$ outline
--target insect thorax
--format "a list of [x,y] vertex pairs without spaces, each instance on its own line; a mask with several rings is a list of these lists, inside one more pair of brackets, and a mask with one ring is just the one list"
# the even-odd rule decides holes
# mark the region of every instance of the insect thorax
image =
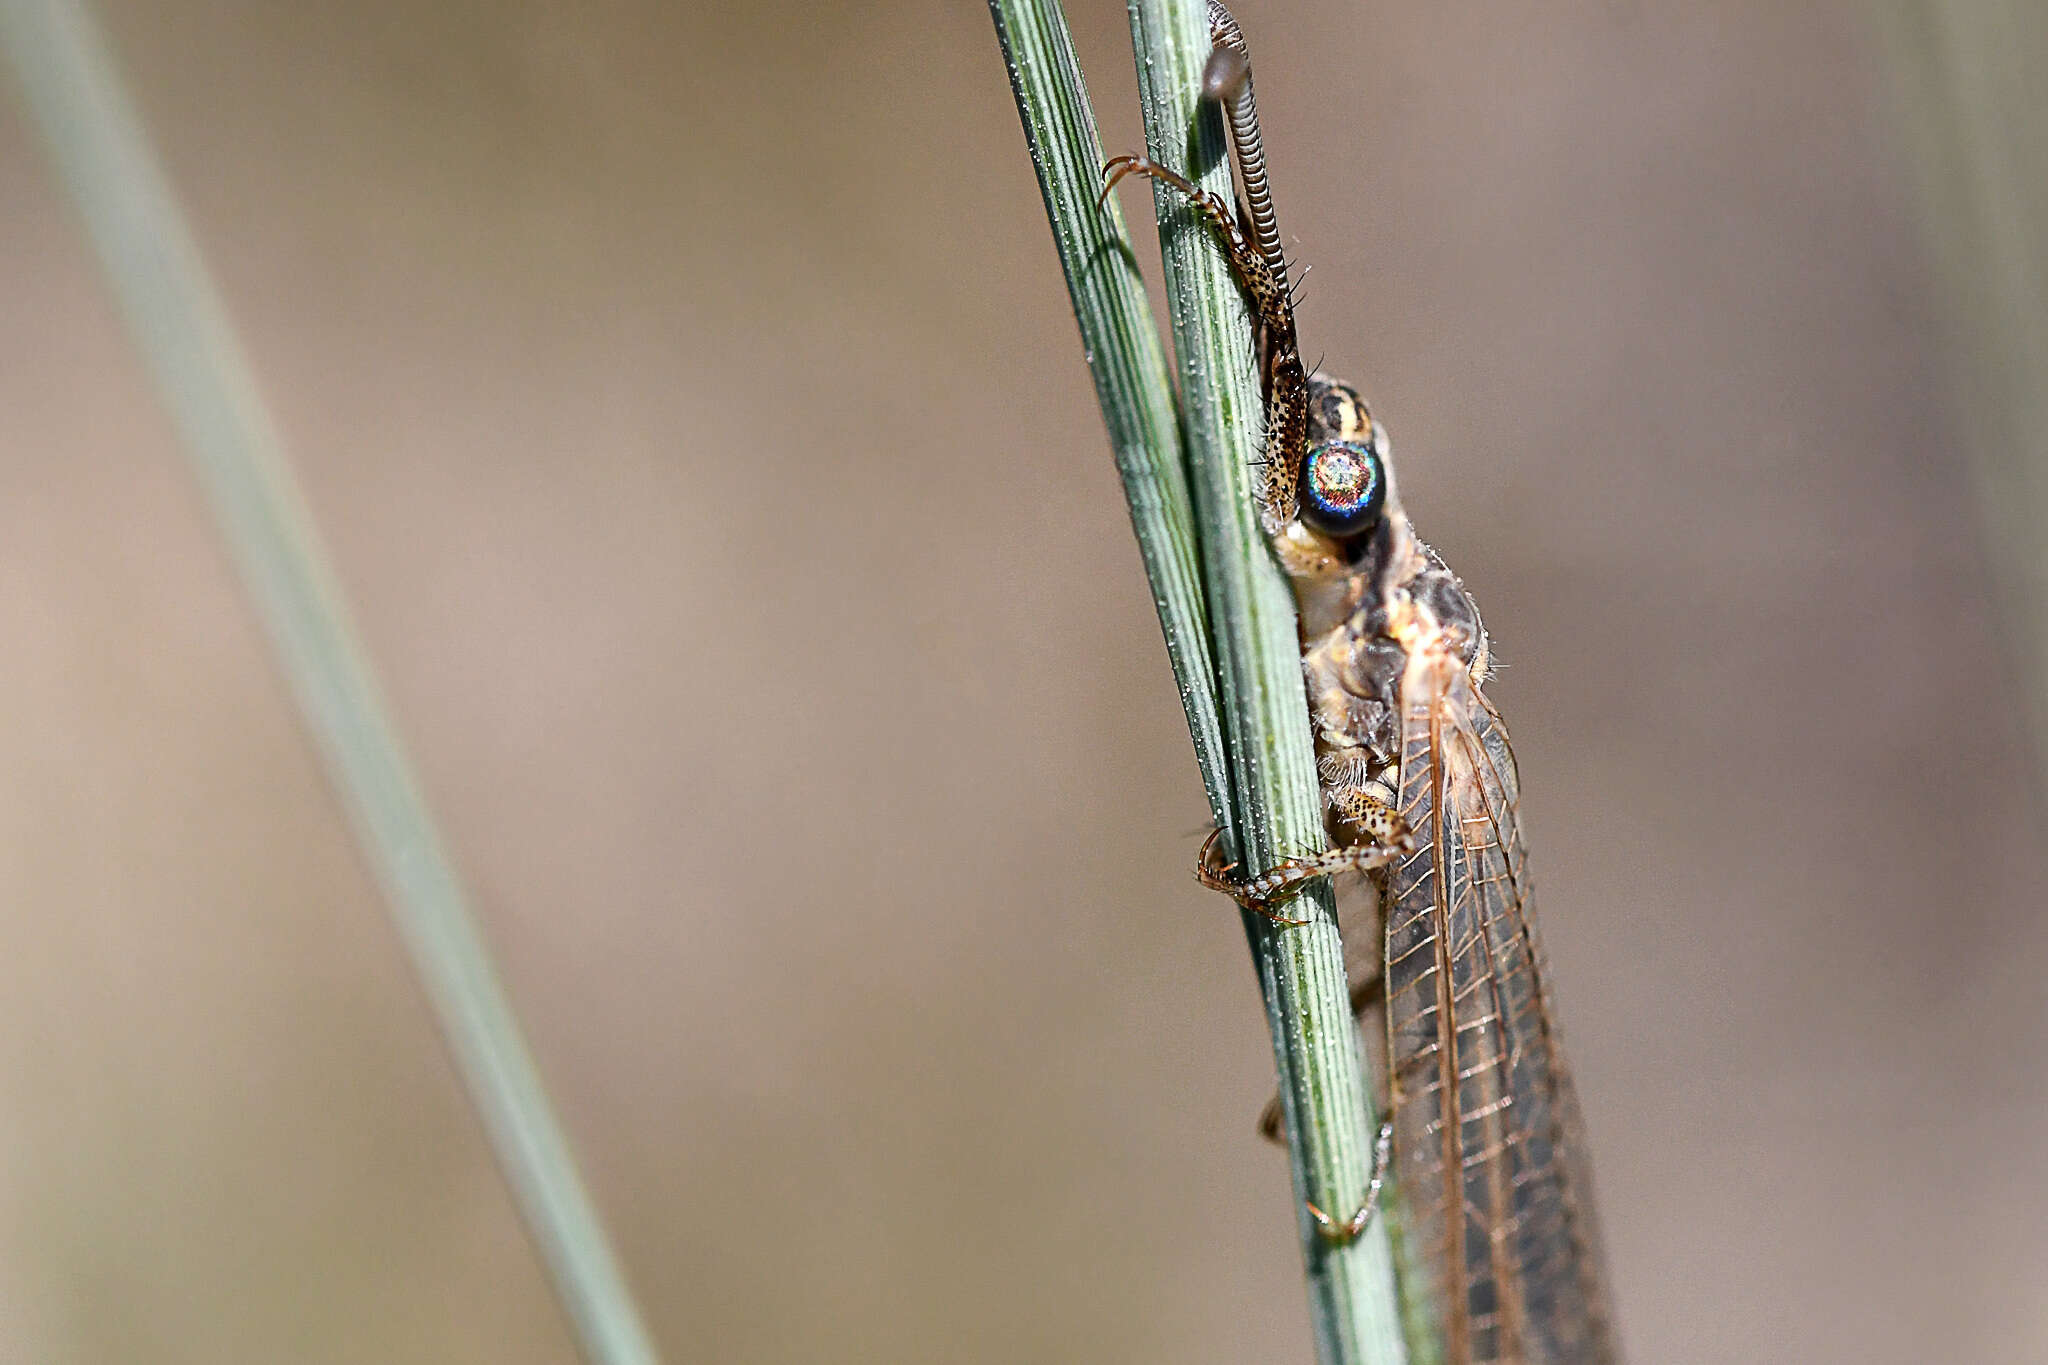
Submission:
[[1475,686],[1486,679],[1488,643],[1475,603],[1437,553],[1416,536],[1395,491],[1385,435],[1354,390],[1319,374],[1312,378],[1308,441],[1364,440],[1378,449],[1390,484],[1384,516],[1376,530],[1359,545],[1343,548],[1295,522],[1286,528],[1277,549],[1294,587],[1301,619],[1303,660],[1325,796],[1341,816],[1343,793],[1366,789],[1381,800],[1391,800],[1401,746],[1401,692],[1412,657],[1423,653],[1466,671]]

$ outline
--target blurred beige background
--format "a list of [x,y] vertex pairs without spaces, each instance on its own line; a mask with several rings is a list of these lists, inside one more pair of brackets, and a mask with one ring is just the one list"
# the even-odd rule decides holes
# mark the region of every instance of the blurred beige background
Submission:
[[[1308,1340],[1283,1160],[1252,1136],[1271,1061],[1237,918],[1188,878],[1205,809],[988,17],[982,6],[109,3],[101,7],[276,407],[549,1078],[669,1360],[1305,1361]],[[1520,747],[1550,946],[1595,1145],[1626,1342],[1637,1361],[2034,1361],[2048,1356],[2048,1018],[2041,826],[1955,438],[1943,327],[1875,38],[1853,4],[1613,4],[1558,6],[1245,5],[1283,227],[1309,263],[1303,344],[1364,385],[1394,436],[1408,506],[1478,595],[1508,666],[1495,692]],[[92,260],[17,105],[0,102],[0,935],[0,1359],[77,1361],[568,1361],[570,1340]],[[1070,6],[1111,149],[1139,145],[1122,7]]]

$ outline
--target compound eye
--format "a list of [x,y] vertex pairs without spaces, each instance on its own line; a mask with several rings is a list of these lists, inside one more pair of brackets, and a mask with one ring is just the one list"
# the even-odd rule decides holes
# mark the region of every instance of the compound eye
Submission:
[[1312,529],[1337,539],[1351,538],[1374,529],[1380,519],[1386,499],[1386,478],[1383,464],[1372,446],[1354,441],[1332,441],[1311,448],[1304,458],[1300,494],[1300,520]]

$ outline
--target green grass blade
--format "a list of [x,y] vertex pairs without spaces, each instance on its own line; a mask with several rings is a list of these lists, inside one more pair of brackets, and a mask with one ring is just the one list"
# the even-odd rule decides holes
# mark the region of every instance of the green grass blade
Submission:
[[[1252,510],[1247,465],[1255,453],[1261,407],[1243,302],[1215,245],[1169,195],[1159,200],[1189,445],[1187,476],[1170,382],[1114,203],[1096,209],[1102,151],[1058,0],[990,0],[1101,404],[1111,435],[1217,820],[1257,866],[1322,843],[1323,834],[1291,597],[1270,559]],[[1252,916],[1250,934],[1274,1034],[1299,1196],[1347,1213],[1364,1196],[1375,1134],[1327,887],[1312,893],[1318,923],[1277,936]],[[1403,1360],[1386,1236],[1379,1228],[1350,1248],[1329,1248],[1299,1212],[1319,1352],[1323,1361],[1384,1364]],[[1152,156],[1171,166],[1187,168],[1199,73],[1209,48],[1202,5],[1141,5],[1132,13]],[[1220,167],[1220,128],[1210,119],[1207,165]],[[1228,194],[1227,170],[1207,177]]]
[[[1213,235],[1176,193],[1155,187],[1162,248],[1224,719],[1242,863],[1255,870],[1325,844],[1322,805],[1309,726],[1292,593],[1271,557],[1255,513],[1250,476],[1261,438],[1262,404],[1244,298]],[[1342,1217],[1360,1205],[1371,1173],[1376,1125],[1349,1002],[1331,892],[1325,882],[1290,904],[1290,914],[1313,914],[1312,926],[1262,933],[1255,939],[1273,1034],[1298,1196]],[[1132,0],[1131,15],[1150,157],[1228,197],[1231,187],[1219,113],[1199,102],[1200,74],[1212,46],[1201,0]],[[1326,1245],[1304,1210],[1299,1219],[1320,1358],[1326,1362],[1388,1362],[1404,1359],[1390,1249],[1383,1221],[1347,1247]]]
[[1231,820],[1212,648],[1197,550],[1195,522],[1167,362],[1115,198],[1097,208],[1104,154],[1066,21],[1058,0],[991,0],[991,9],[1092,373],[1214,818],[1228,830]]
[[2032,725],[2037,793],[2048,810],[2048,256],[2048,109],[2039,88],[2042,55],[2048,54],[2048,10],[2036,0],[1884,0],[1865,11],[1879,32],[1895,84],[1898,124],[1917,179],[1917,198],[1949,328],[1949,384],[1969,466],[1997,608],[1997,629]]
[[101,258],[118,304],[163,393],[245,585],[254,600],[345,809],[379,880],[482,1121],[589,1360],[598,1365],[649,1365],[657,1359],[558,1124],[348,618],[345,604],[240,345],[102,40],[82,5],[68,0],[0,0],[0,32],[23,93]]

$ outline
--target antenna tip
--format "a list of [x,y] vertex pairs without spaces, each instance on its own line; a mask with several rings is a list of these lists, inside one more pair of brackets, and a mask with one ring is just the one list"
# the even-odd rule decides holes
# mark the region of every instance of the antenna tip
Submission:
[[1244,54],[1226,44],[1219,43],[1214,48],[1204,68],[1202,84],[1202,97],[1212,102],[1223,103],[1236,99],[1249,79],[1250,71],[1249,64]]

